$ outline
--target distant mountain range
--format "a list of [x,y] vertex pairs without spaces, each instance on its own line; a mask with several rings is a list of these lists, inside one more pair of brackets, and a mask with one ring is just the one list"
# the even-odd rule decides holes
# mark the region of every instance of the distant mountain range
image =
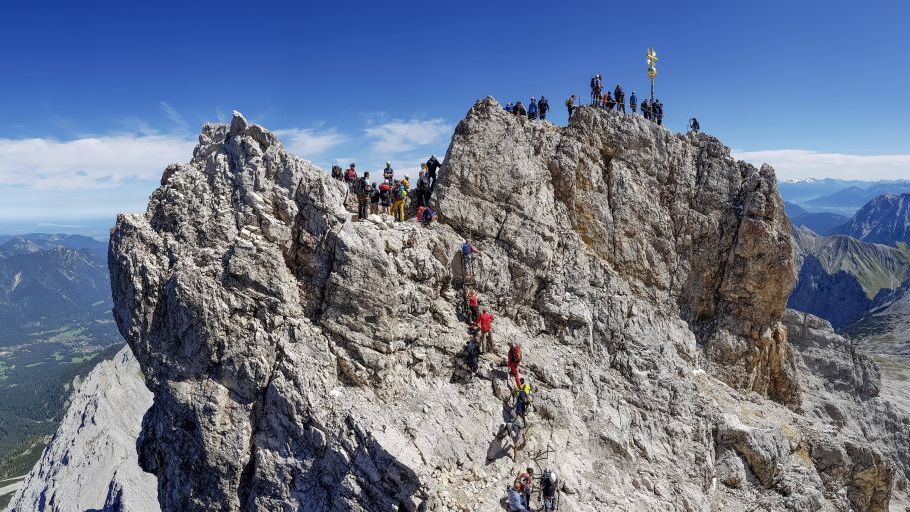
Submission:
[[785,201],[796,204],[811,213],[825,212],[846,215],[851,215],[857,210],[875,197],[886,194],[898,194],[910,192],[910,180],[877,181],[842,180],[827,178],[823,179],[787,180],[779,182],[779,190]]
[[0,323],[4,328],[0,335],[0,346],[15,341],[20,334],[38,329],[52,329],[77,321],[84,321],[109,312],[111,305],[110,289],[106,261],[106,245],[88,237],[64,235],[40,235],[13,236],[0,246]]
[[900,243],[906,244],[910,243],[910,194],[893,195],[888,194],[874,198],[859,210],[848,222],[832,231],[833,233],[844,234],[863,241],[893,245]]

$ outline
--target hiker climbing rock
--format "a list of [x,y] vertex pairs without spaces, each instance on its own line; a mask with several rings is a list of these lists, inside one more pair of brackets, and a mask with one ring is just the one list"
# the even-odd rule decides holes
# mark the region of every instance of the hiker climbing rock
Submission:
[[515,483],[519,483],[521,487],[524,504],[530,511],[531,496],[533,492],[534,482],[534,471],[532,467],[527,467],[525,472],[520,473],[515,479]]
[[544,511],[554,511],[558,510],[559,500],[559,491],[562,484],[558,479],[556,472],[548,468],[544,470],[541,480],[541,497]]
[[523,426],[527,426],[526,415],[531,404],[531,388],[530,384],[526,383],[524,378],[521,378],[515,394],[515,404],[514,409],[515,417],[521,419]]
[[465,283],[474,284],[475,280],[474,257],[474,253],[482,252],[474,246],[471,242],[466,240],[462,245],[462,263],[463,279]]
[[631,113],[635,114],[636,113],[637,103],[637,97],[635,91],[632,91],[629,102],[630,108]]
[[472,375],[477,373],[479,369],[479,361],[480,351],[479,346],[476,340],[472,338],[467,343],[465,347],[465,361],[468,368]]
[[467,294],[467,302],[469,309],[470,313],[469,322],[467,322],[471,324],[475,323],[479,315],[479,297],[477,293],[472,289],[470,289]]
[[426,162],[427,170],[427,175],[431,181],[430,188],[430,194],[434,191],[437,180],[437,173],[441,165],[437,159],[435,155],[431,155],[430,159]]
[[527,115],[530,120],[536,120],[538,113],[538,105],[534,97],[531,97],[531,99],[527,109]]
[[477,319],[475,323],[480,330],[480,347],[483,354],[491,351],[493,347],[492,340],[492,323],[495,317],[484,309]]
[[524,380],[520,378],[518,367],[522,359],[522,350],[521,345],[510,341],[509,345],[509,349],[507,357],[507,364],[514,379],[517,390],[520,387]]
[[689,123],[689,127],[690,131],[697,134],[698,133],[700,129],[700,125],[698,121],[695,117],[694,117],[690,119]]
[[523,490],[519,482],[515,482],[508,490],[507,503],[511,512],[530,512],[530,509],[525,505],[524,500]]
[[368,215],[368,206],[369,196],[371,192],[371,187],[369,183],[369,172],[364,172],[363,176],[356,181],[354,187],[354,191],[357,197],[358,205],[358,221],[366,220]]
[[540,99],[538,102],[538,106],[539,116],[540,120],[545,120],[547,113],[549,110],[549,106],[548,101],[545,96],[541,95]]
[[575,112],[576,108],[576,97],[573,93],[566,101],[565,104],[568,112],[568,116],[571,120]]

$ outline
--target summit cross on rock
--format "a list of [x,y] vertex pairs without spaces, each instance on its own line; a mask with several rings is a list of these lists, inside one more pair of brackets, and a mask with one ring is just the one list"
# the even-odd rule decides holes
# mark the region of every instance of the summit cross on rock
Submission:
[[656,78],[657,72],[655,65],[655,63],[659,60],[654,49],[649,47],[647,50],[646,57],[649,68],[648,69],[648,75],[650,80],[651,86],[651,100],[653,104],[654,98],[654,79]]

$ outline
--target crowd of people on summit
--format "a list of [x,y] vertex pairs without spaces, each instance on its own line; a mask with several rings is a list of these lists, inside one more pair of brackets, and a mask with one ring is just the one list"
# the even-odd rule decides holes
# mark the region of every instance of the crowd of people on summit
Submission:
[[365,172],[359,176],[354,163],[350,163],[349,168],[345,170],[336,165],[332,167],[332,177],[347,184],[348,198],[355,197],[357,204],[357,221],[367,220],[370,214],[376,215],[381,214],[391,215],[397,223],[409,219],[409,212],[413,212],[418,221],[428,226],[436,217],[436,211],[430,202],[437,183],[438,171],[441,165],[434,154],[426,162],[422,164],[414,187],[411,186],[410,176],[406,175],[401,179],[396,179],[391,163],[387,161],[382,173],[382,183],[370,182],[370,172]]
[[[369,171],[359,175],[353,162],[345,171],[339,166],[332,167],[332,177],[347,184],[346,205],[356,197],[357,221],[365,221],[370,215],[387,214],[399,223],[413,217],[427,227],[436,219],[436,206],[433,199],[441,164],[433,154],[421,167],[413,187],[409,175],[397,180],[391,162],[386,162],[381,182],[371,181]],[[463,314],[468,327],[469,338],[462,352],[469,379],[477,376],[481,369],[481,358],[492,359],[491,367],[495,367],[497,355],[503,347],[497,347],[493,335],[495,318],[491,310],[484,306],[477,280],[478,255],[482,252],[471,240],[465,240],[460,251],[462,267]],[[524,435],[528,425],[528,413],[533,410],[532,387],[528,379],[520,373],[524,355],[521,344],[512,339],[499,366],[509,369],[503,373],[512,391],[509,408],[510,417],[500,428],[496,435],[497,440],[508,438],[512,441],[513,460],[517,461],[519,451],[524,445]],[[531,512],[531,495],[538,489],[543,511],[558,510],[560,482],[549,466],[537,481],[532,467],[521,473],[507,489],[506,502],[509,510],[515,512]],[[636,92],[632,91],[627,100],[621,84],[604,93],[603,77],[595,73],[590,81],[592,107],[627,114],[626,105],[632,115],[640,115],[659,125],[663,124],[663,103],[656,99],[646,99],[640,102]],[[507,103],[503,108],[512,114],[534,120],[546,120],[550,109],[548,99],[541,95],[539,100],[532,96],[526,107],[521,101]],[[572,94],[565,102],[570,120],[578,109],[578,98]],[[687,128],[696,134],[701,127],[696,119],[691,117]]]

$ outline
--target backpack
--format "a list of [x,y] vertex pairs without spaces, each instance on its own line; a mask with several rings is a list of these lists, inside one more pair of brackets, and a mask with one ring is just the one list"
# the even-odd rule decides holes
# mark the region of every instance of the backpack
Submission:
[[366,178],[360,177],[355,183],[354,187],[355,193],[361,195],[366,194],[367,190],[367,185]]
[[392,192],[392,196],[394,201],[398,201],[403,199],[403,194],[404,188],[403,186],[399,184],[399,185],[394,187]]
[[349,168],[346,172],[345,176],[348,181],[354,181],[356,178],[356,172],[352,169]]
[[520,363],[522,359],[522,349],[520,345],[517,344],[512,346],[511,352],[512,360],[517,363]]
[[521,403],[526,408],[530,403],[530,397],[524,388],[520,388],[517,397],[517,401]]

